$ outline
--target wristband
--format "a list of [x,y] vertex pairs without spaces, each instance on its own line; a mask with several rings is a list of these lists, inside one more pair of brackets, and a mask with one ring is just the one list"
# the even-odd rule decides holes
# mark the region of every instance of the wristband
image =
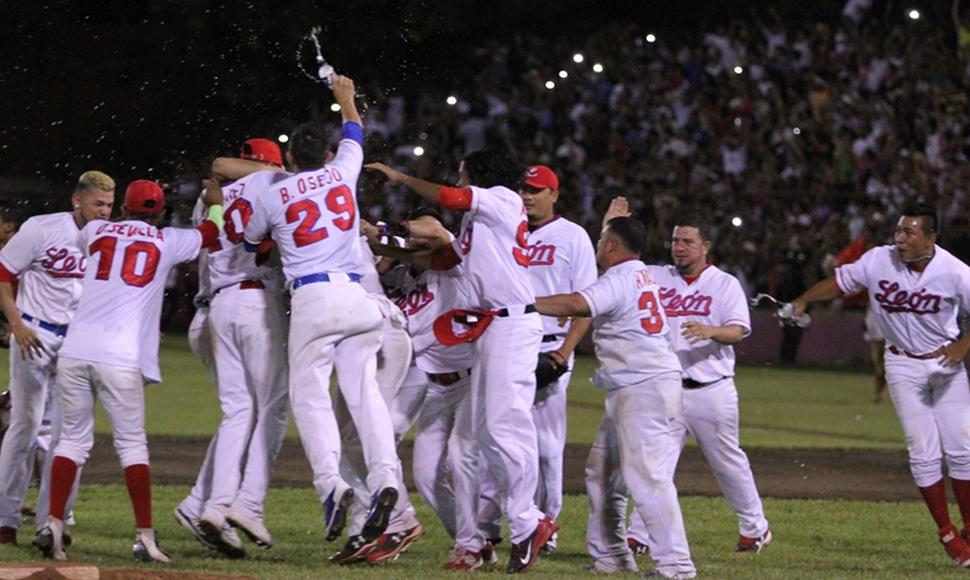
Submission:
[[224,224],[223,213],[224,213],[224,209],[222,205],[213,205],[209,207],[207,218],[216,224],[219,229],[222,229]]

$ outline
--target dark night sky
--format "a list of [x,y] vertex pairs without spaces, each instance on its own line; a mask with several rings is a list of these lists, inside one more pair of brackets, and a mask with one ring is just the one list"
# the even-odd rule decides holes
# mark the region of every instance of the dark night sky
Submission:
[[[417,85],[433,85],[449,91],[453,71],[465,66],[472,43],[516,29],[536,34],[576,34],[614,18],[660,29],[691,30],[699,17],[716,20],[735,13],[736,2],[581,2],[574,0],[556,3],[501,0],[481,3],[361,0],[337,4],[301,0],[280,3],[195,1],[111,2],[40,0],[33,2],[5,2],[0,34],[4,64],[0,73],[0,175],[10,196],[12,178],[37,178],[46,191],[63,191],[85,169],[100,168],[125,181],[132,177],[171,178],[180,160],[195,163],[219,153],[231,153],[240,141],[252,135],[275,135],[308,118],[315,106],[329,104],[327,90],[303,77],[296,67],[295,52],[300,39],[315,24],[324,25],[324,54],[339,70],[370,83],[379,82],[384,93],[407,92]],[[827,11],[838,10],[841,1],[828,1]],[[793,4],[785,10],[806,11],[805,5]]]

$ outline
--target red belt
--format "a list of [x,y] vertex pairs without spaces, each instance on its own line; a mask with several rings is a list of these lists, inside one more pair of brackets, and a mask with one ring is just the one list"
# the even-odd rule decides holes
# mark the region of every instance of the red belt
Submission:
[[432,382],[441,386],[449,386],[470,375],[472,369],[466,369],[468,370],[443,373],[427,373],[428,379]]
[[261,280],[246,280],[237,284],[233,284],[220,288],[213,293],[213,296],[219,294],[222,290],[236,286],[238,286],[241,290],[252,289],[264,289],[265,287]]
[[945,347],[939,347],[937,350],[930,353],[919,355],[903,351],[894,346],[889,346],[887,350],[896,355],[903,355],[912,359],[923,360],[935,359],[943,355],[945,351]]

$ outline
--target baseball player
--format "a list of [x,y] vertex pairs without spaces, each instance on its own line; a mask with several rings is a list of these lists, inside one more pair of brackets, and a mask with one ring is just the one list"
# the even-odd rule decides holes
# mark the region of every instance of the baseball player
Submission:
[[[528,276],[528,224],[521,198],[513,190],[521,180],[522,173],[505,153],[494,149],[484,149],[467,155],[459,169],[459,187],[441,186],[410,176],[379,163],[366,166],[385,173],[391,183],[402,183],[426,199],[451,210],[465,212],[457,241],[442,249],[454,264],[462,262],[473,305],[494,314],[491,324],[474,343],[476,356],[471,377],[471,406],[477,441],[489,467],[498,480],[513,542],[506,570],[510,573],[526,572],[534,563],[540,550],[559,527],[555,520],[542,513],[534,504],[538,466],[536,435],[531,409],[535,395],[535,366],[542,335],[541,322],[535,310],[533,289]],[[483,536],[472,549],[485,547]]]
[[[889,392],[906,439],[912,475],[939,530],[939,537],[949,557],[959,566],[970,567],[970,547],[966,540],[970,531],[970,434],[966,427],[970,422],[970,386],[963,361],[970,346],[970,333],[960,336],[957,320],[960,313],[970,310],[970,267],[936,244],[939,222],[933,208],[923,204],[912,204],[903,208],[896,226],[893,245],[878,246],[868,251],[857,261],[837,268],[834,277],[820,281],[792,302],[794,316],[800,316],[809,304],[864,290],[869,290],[869,305],[886,339],[885,368]],[[950,520],[942,467],[944,459],[964,524],[963,532],[959,534]]]
[[[277,263],[267,262],[267,253],[247,253],[242,244],[242,231],[252,212],[253,194],[267,187],[275,174],[270,171],[258,171],[222,186],[225,224],[217,245],[210,250],[207,263],[212,293],[209,323],[218,389],[223,418],[215,436],[211,463],[203,463],[198,482],[208,482],[208,493],[198,497],[191,493],[175,510],[176,519],[190,529],[196,524],[209,544],[230,557],[245,557],[244,548],[227,524],[240,529],[260,547],[270,548],[274,540],[263,522],[263,506],[273,464],[281,446],[287,422],[287,389],[285,358],[286,318],[282,278]],[[282,158],[278,145],[266,139],[250,139],[243,145],[242,158],[264,161],[271,168],[282,169]]]
[[[36,441],[48,400],[49,389],[56,389],[54,382],[56,364],[64,338],[78,303],[86,260],[77,243],[78,232],[91,220],[109,218],[114,201],[114,180],[100,171],[90,171],[81,175],[72,197],[73,211],[41,215],[29,218],[0,252],[0,306],[11,326],[10,362],[11,422],[0,451],[0,544],[15,544],[24,497],[28,486]],[[41,493],[37,507],[38,517],[46,517],[47,467],[42,473]],[[58,435],[60,418],[55,407],[53,419],[54,440]],[[15,301],[13,285],[19,284]]]
[[[67,497],[78,470],[87,459],[94,441],[94,399],[99,397],[111,423],[114,445],[122,466],[135,517],[136,528],[135,557],[144,561],[169,562],[171,558],[158,547],[152,524],[150,471],[144,421],[144,384],[161,381],[158,364],[159,326],[165,281],[172,267],[196,258],[201,248],[216,242],[219,226],[208,220],[196,229],[157,228],[157,224],[164,215],[164,193],[155,182],[139,179],[128,186],[124,199],[124,221],[91,220],[76,236],[90,263],[85,273],[81,299],[59,355],[57,367],[58,401],[62,416],[61,437],[52,451],[50,498],[50,513],[35,542],[45,556],[60,560],[68,559],[62,538]],[[209,212],[215,220],[221,217],[221,206]],[[219,203],[218,196],[209,202]]]
[[[694,215],[678,220],[671,239],[672,266],[648,266],[648,270],[660,287],[660,298],[669,323],[674,349],[683,368],[683,415],[675,424],[675,434],[683,448],[689,434],[693,434],[713,471],[720,487],[739,519],[740,536],[735,551],[745,553],[758,553],[772,538],[748,459],[739,443],[738,393],[733,379],[735,358],[733,346],[750,334],[750,320],[747,299],[737,279],[707,261],[711,245],[710,228],[704,220]],[[642,518],[634,517],[630,531],[631,547],[636,554],[649,544]]]
[[281,253],[283,269],[292,298],[288,348],[290,401],[301,440],[314,474],[314,486],[323,504],[325,537],[331,542],[341,534],[355,492],[339,473],[341,444],[329,392],[330,373],[336,369],[340,390],[361,439],[367,463],[367,487],[372,493],[372,505],[362,533],[371,539],[382,535],[398,498],[398,464],[391,421],[376,382],[376,354],[381,345],[382,316],[379,306],[359,284],[360,274],[353,270],[360,264],[359,219],[355,188],[362,162],[364,137],[360,118],[355,106],[353,80],[336,74],[332,79],[333,93],[343,115],[342,139],[332,163],[327,163],[327,129],[316,123],[302,124],[292,135],[287,157],[296,174],[278,174],[270,187],[255,195],[252,215],[243,233],[248,248],[255,250],[269,232]]
[[[348,539],[343,548],[328,560],[333,563],[349,564],[365,561],[374,564],[397,557],[412,543],[423,535],[424,530],[417,519],[415,510],[409,499],[400,464],[397,469],[399,499],[389,518],[387,529],[378,537],[369,537],[362,532],[367,510],[366,463],[360,438],[348,410],[345,399],[338,390],[335,411],[341,434],[341,476],[355,488],[355,507],[348,531]],[[360,240],[361,248],[361,262],[355,270],[361,274],[361,285],[380,308],[383,320],[376,378],[380,393],[391,417],[395,443],[399,443],[411,425],[411,419],[399,413],[391,413],[412,360],[412,343],[408,331],[407,319],[401,309],[386,297],[376,265],[379,261],[368,245],[367,238],[362,236]]]
[[666,578],[692,578],[697,575],[690,554],[671,467],[680,449],[676,423],[682,411],[681,366],[668,338],[670,327],[661,302],[660,289],[646,265],[639,259],[639,250],[646,245],[646,230],[640,223],[626,216],[610,219],[597,245],[597,261],[603,275],[591,286],[579,292],[537,298],[539,313],[551,316],[593,316],[593,341],[600,364],[592,380],[596,385],[607,390],[606,412],[586,465],[586,479],[590,508],[587,532],[587,547],[594,560],[591,570],[599,572],[637,571],[636,563],[626,541],[625,526],[626,501],[623,494],[630,492],[639,508],[639,514],[655,545],[651,553],[657,567],[653,575]]
[[417,421],[413,450],[412,468],[416,488],[437,515],[454,541],[445,569],[470,571],[497,563],[497,557],[491,544],[483,540],[477,522],[476,502],[478,497],[479,453],[471,411],[470,382],[474,348],[465,341],[443,344],[436,335],[433,325],[440,315],[469,304],[461,264],[445,269],[433,269],[433,251],[452,243],[455,237],[443,227],[436,211],[423,207],[412,214],[408,226],[411,241],[418,249],[411,250],[375,245],[375,251],[412,264],[409,278],[396,295],[395,302],[408,317],[409,329],[413,338],[415,366],[404,382],[426,391]]
[[[597,277],[594,250],[588,234],[582,227],[555,213],[555,205],[559,197],[559,179],[553,170],[543,164],[528,168],[520,192],[529,222],[528,273],[537,296],[576,292],[593,284]],[[538,391],[531,413],[536,427],[539,464],[539,479],[535,500],[538,508],[550,517],[557,518],[562,508],[563,482],[563,461],[566,439],[566,392],[572,372],[568,370],[554,383]],[[573,352],[589,328],[591,320],[579,317],[565,326],[555,317],[542,317],[543,333],[540,351],[549,354],[558,365],[570,368],[574,365]],[[486,487],[483,482],[479,515],[480,525],[487,537],[494,538],[500,535],[501,509],[496,500],[497,490],[492,486]],[[542,549],[547,554],[555,550],[557,537],[555,533]]]

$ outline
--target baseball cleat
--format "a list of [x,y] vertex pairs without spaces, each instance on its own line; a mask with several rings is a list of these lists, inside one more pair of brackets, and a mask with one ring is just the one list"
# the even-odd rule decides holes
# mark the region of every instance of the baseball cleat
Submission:
[[769,528],[762,536],[756,538],[752,538],[741,535],[735,550],[738,553],[751,553],[756,554],[761,552],[764,547],[772,541],[773,537]]
[[199,520],[196,518],[191,518],[177,506],[173,512],[174,518],[181,526],[190,531],[198,542],[205,547],[209,549],[216,550],[217,548],[215,544],[211,543],[203,532],[199,527]]
[[232,559],[240,559],[246,557],[245,549],[238,535],[232,527],[226,523],[219,525],[209,519],[201,518],[198,522],[199,529],[202,531],[207,541],[213,544],[217,551]]
[[369,541],[375,541],[383,534],[389,523],[391,513],[397,503],[399,492],[395,486],[388,486],[380,489],[374,496],[363,528],[362,535]]
[[145,562],[171,563],[171,556],[162,550],[157,543],[153,529],[139,529],[136,533],[136,540],[132,548],[134,559]]
[[942,543],[947,554],[956,565],[963,567],[970,567],[970,545],[960,536],[952,525],[948,526],[939,530],[940,542]]
[[632,536],[627,538],[627,543],[629,548],[634,556],[640,556],[649,555],[650,551],[649,546],[641,542]]
[[540,551],[541,555],[545,556],[553,554],[557,548],[557,544],[558,534],[556,531],[550,538],[543,546]]
[[273,539],[263,522],[257,519],[248,517],[235,512],[230,512],[226,517],[227,522],[234,527],[240,530],[252,541],[260,547],[264,549],[270,549],[273,545]]
[[658,579],[683,580],[689,580],[697,577],[696,572],[686,573],[680,573],[666,574],[658,570],[654,570],[642,576],[642,578],[649,579],[655,578]]
[[349,537],[343,548],[338,552],[329,558],[329,563],[336,564],[347,565],[364,562],[369,554],[376,547],[376,541],[369,541],[362,535],[355,535]]
[[499,560],[494,545],[501,542],[501,538],[498,538],[497,541],[490,540],[486,540],[484,545],[480,553],[485,565],[494,566],[498,564]]
[[620,562],[605,560],[596,560],[592,563],[584,566],[584,571],[597,574],[610,574],[633,573],[638,573],[639,570],[634,560],[628,556],[629,560],[625,559]]
[[509,562],[506,569],[506,573],[523,573],[529,570],[538,558],[541,549],[559,528],[558,522],[545,515],[539,522],[532,534],[523,541],[512,544]]
[[332,541],[341,535],[346,522],[347,514],[354,500],[354,491],[350,486],[341,480],[337,484],[323,504],[324,514],[324,530],[326,541]]
[[485,562],[481,553],[471,550],[459,547],[454,547],[449,554],[449,561],[442,567],[446,570],[459,571],[473,571],[482,567]]
[[32,543],[39,549],[45,558],[50,558],[59,561],[66,561],[67,559],[64,542],[64,528],[63,521],[55,518],[52,516],[48,516],[47,522],[42,528],[38,530]]
[[4,526],[0,528],[0,546],[17,546],[17,528]]
[[401,553],[405,552],[411,544],[418,540],[424,533],[423,527],[419,524],[411,528],[394,533],[384,533],[378,539],[373,549],[368,553],[366,558],[368,563],[375,564],[385,561],[397,559]]

